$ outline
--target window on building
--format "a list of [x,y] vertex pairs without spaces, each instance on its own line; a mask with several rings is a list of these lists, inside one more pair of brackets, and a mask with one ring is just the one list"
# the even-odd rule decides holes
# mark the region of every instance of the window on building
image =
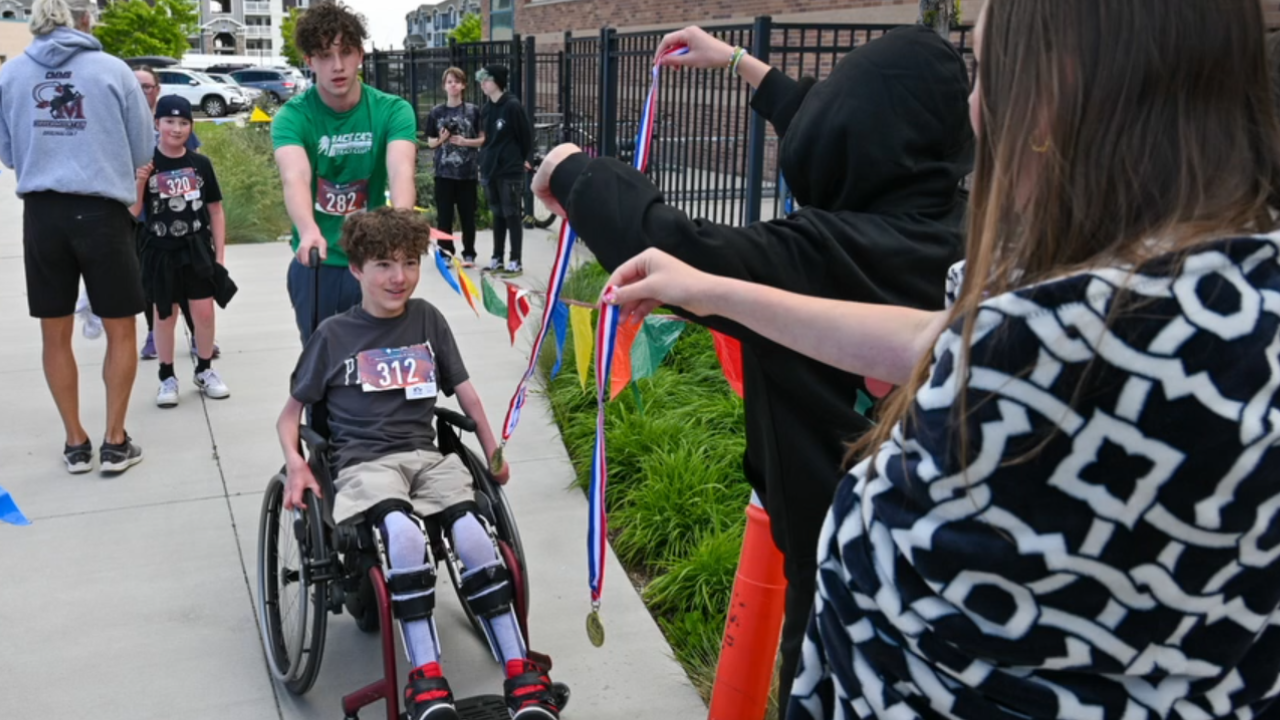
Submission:
[[495,41],[510,40],[514,38],[514,9],[512,0],[492,0],[490,12],[490,39]]
[[1,16],[4,19],[16,19],[16,15],[14,11],[10,10],[5,10]]
[[231,12],[231,0],[210,0],[210,12],[213,14],[226,14]]

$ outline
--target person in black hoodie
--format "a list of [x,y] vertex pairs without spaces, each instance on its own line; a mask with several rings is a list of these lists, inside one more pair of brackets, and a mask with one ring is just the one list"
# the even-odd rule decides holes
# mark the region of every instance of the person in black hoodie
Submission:
[[[489,101],[482,110],[481,120],[485,138],[480,155],[480,173],[493,219],[494,248],[488,271],[513,276],[522,274],[522,204],[525,173],[529,167],[527,161],[533,149],[533,134],[529,118],[519,101],[507,92],[508,70],[505,66],[491,65],[478,71],[476,77]],[[511,240],[511,251],[508,262],[503,266],[505,235],[509,232]]]
[[[809,295],[935,310],[944,307],[943,282],[949,267],[963,256],[962,222],[967,199],[960,185],[972,168],[973,137],[968,118],[968,74],[963,60],[954,47],[926,28],[904,26],[846,55],[823,81],[796,81],[752,58],[738,56],[732,67],[760,85],[751,103],[782,135],[779,163],[802,209],[786,218],[736,228],[693,219],[664,203],[661,193],[639,172],[612,158],[590,158],[571,145],[556,147],[542,164],[533,191],[565,217],[610,272],[645,248],[656,247],[703,271]],[[780,706],[786,705],[816,587],[816,551],[820,529],[839,480],[846,443],[859,438],[873,423],[858,408],[876,395],[863,379],[803,356],[719,317],[694,317],[699,323],[742,340],[747,443],[743,470],[770,515],[774,541],[784,555],[788,589],[781,651]],[[730,65],[734,48],[696,47],[690,31],[680,31],[691,51],[680,64],[706,63],[724,51],[719,65]]]

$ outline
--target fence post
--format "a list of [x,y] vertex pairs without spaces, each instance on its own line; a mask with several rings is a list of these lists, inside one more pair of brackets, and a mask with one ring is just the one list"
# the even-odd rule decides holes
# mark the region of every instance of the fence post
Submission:
[[416,61],[413,47],[408,47],[407,52],[408,71],[407,74],[409,85],[409,100],[413,108],[415,118],[419,118],[418,87]]
[[517,33],[510,42],[508,53],[510,60],[508,67],[510,88],[516,97],[523,103],[528,100],[524,88],[524,77],[522,57],[522,36]]
[[557,139],[559,143],[567,142],[572,121],[573,96],[572,57],[571,49],[572,35],[571,31],[564,31],[564,47],[560,59],[560,93],[561,137]]
[[617,39],[615,29],[607,27],[601,29],[600,56],[600,102],[598,143],[601,156],[617,157],[617,116],[618,94]]
[[[764,117],[753,111],[750,116],[748,130],[746,195],[744,209],[744,224],[749,224],[760,220],[763,197],[763,180],[766,130]],[[753,23],[751,55],[767,64],[770,62],[772,21],[770,16],[758,16]]]
[[539,106],[537,75],[538,68],[537,60],[536,37],[529,36],[524,39],[524,71],[525,79],[524,83],[526,90],[524,97],[526,108],[530,116],[531,123],[536,116]]

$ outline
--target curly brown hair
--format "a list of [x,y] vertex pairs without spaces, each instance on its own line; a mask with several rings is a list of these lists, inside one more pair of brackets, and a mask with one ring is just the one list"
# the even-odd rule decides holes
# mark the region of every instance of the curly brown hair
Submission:
[[351,266],[362,267],[370,260],[391,260],[399,258],[417,258],[424,254],[431,245],[431,227],[423,216],[414,211],[384,206],[368,212],[356,214],[347,219],[343,225],[340,241],[341,246],[348,256]]
[[342,48],[362,50],[367,34],[363,16],[349,9],[345,5],[335,1],[326,0],[316,4],[301,14],[295,28],[295,46],[306,56],[316,55],[328,48],[340,37]]

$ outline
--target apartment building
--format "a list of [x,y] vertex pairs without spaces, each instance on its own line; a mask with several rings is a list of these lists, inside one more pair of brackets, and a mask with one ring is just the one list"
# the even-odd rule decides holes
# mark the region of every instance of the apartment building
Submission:
[[465,15],[481,13],[479,0],[440,0],[432,4],[423,4],[406,15],[406,36],[404,42],[406,48],[426,48],[447,46],[449,32],[455,29]]
[[304,9],[310,6],[312,0],[191,0],[200,6],[199,31],[190,38],[192,50],[203,54],[257,57],[270,57],[280,55],[283,49],[282,24],[290,9],[296,7]]

